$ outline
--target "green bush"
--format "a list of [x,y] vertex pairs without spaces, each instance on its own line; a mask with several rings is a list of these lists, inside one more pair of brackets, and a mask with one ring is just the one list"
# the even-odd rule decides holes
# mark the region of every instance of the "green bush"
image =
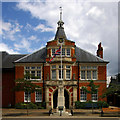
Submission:
[[93,108],[101,108],[101,104],[103,108],[109,107],[109,105],[104,101],[93,102],[89,101],[85,102],[76,101],[75,104],[75,108],[78,109],[87,109],[92,108],[93,105]]
[[23,103],[17,103],[15,106],[16,109],[27,109],[28,106],[28,109],[45,109],[46,107],[46,103],[44,102],[33,103],[31,102],[27,104],[28,103],[21,102]]
[[28,109],[38,109],[38,106],[35,104],[31,102],[32,103],[28,103]]
[[103,107],[104,108],[110,107],[109,106],[109,104],[104,101],[98,101],[97,103],[99,108]]
[[42,102],[42,106],[45,110],[46,106],[46,102]]
[[15,106],[16,109],[26,109],[27,108],[27,104],[25,103],[17,103]]
[[75,104],[75,108],[77,109],[81,109],[85,108],[85,102],[76,101]]

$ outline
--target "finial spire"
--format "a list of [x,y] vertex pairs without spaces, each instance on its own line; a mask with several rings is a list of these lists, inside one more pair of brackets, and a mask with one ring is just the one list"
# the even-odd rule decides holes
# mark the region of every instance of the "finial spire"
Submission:
[[60,21],[62,21],[62,7],[58,7],[60,8]]

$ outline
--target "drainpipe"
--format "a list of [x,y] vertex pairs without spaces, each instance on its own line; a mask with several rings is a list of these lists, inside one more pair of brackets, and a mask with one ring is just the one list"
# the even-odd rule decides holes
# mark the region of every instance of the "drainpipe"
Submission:
[[79,61],[78,63],[78,87],[77,91],[78,95],[77,97],[77,101],[79,101]]

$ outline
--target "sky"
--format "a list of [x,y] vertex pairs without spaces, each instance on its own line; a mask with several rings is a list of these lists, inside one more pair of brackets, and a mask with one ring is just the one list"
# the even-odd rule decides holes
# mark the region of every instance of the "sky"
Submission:
[[55,2],[54,0],[32,0],[32,2],[27,2],[31,0],[26,1],[22,0],[18,2],[8,2],[8,0],[5,0],[0,3],[2,13],[0,17],[0,26],[2,23],[2,27],[0,27],[0,38],[2,38],[0,42],[0,51],[6,51],[11,54],[28,54],[40,49],[45,46],[47,42],[54,39],[57,28],[57,23],[59,20],[59,11],[60,13],[59,7],[62,6],[62,19],[64,22],[64,28],[66,35],[69,40],[75,41],[76,46],[77,46],[95,55],[96,55],[97,48],[99,43],[102,42],[104,60],[109,61],[107,72],[108,76],[117,74],[118,70],[118,2],[105,2],[98,2],[94,1],[92,2],[85,0],[84,1],[72,0],[69,2],[66,0],[59,0]]

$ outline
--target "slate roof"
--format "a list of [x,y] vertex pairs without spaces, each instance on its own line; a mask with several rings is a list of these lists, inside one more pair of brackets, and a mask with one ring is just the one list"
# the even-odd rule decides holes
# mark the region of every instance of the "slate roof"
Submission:
[[[46,58],[47,54],[46,51],[47,53],[46,47],[43,48],[33,53],[23,57],[24,58],[21,58],[14,62],[17,63],[28,63],[26,62],[31,63],[37,63],[46,62]],[[76,57],[78,62],[85,63],[86,62],[87,63],[91,63],[89,62],[94,63],[107,63],[109,62],[105,61],[102,59],[84,50],[78,47],[76,47],[75,51]]]
[[13,68],[14,66],[14,62],[13,64],[14,61],[19,59],[20,58],[25,56],[25,53],[24,55],[22,54],[9,54],[6,52],[0,52],[2,59],[2,68]]
[[67,38],[63,27],[58,27],[57,30],[55,37],[55,39],[56,41],[58,37],[58,39],[61,38],[67,39]]
[[45,62],[46,61],[46,57],[47,53],[46,47],[43,48],[31,54],[27,55],[22,58],[20,58],[20,59],[15,61],[15,63],[38,63]]
[[88,52],[78,47],[76,47],[75,52],[77,61],[83,63],[90,63],[88,62],[95,63],[108,63],[108,61],[104,61],[103,59]]

